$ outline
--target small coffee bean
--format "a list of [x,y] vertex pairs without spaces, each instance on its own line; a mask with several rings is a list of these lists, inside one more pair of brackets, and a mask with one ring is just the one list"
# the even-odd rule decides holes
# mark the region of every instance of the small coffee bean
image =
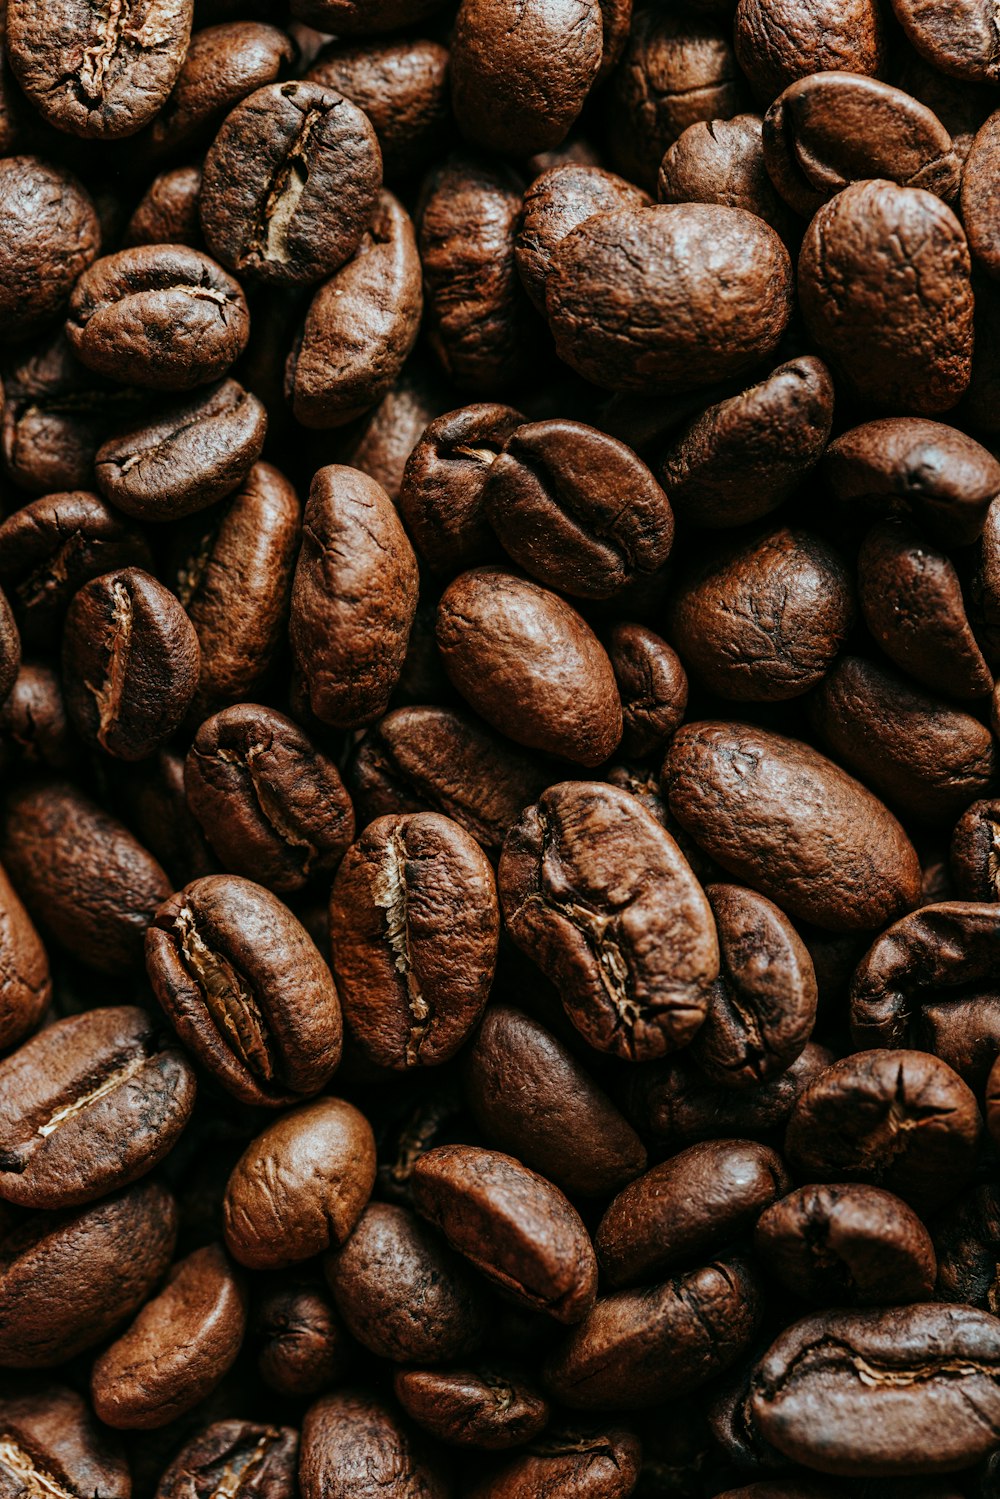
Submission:
[[[33,156],[9,156],[0,163],[0,245],[0,306],[5,338],[23,337],[43,327],[61,310],[76,280],[99,255],[101,235],[97,212],[81,184],[70,174]],[[16,0],[8,13],[9,21],[22,6]],[[48,22],[39,14],[37,23],[42,31],[47,31]]]
[[172,92],[151,123],[148,139],[154,157],[207,143],[231,109],[252,92],[286,75],[296,58],[296,48],[286,31],[251,20],[241,20],[202,28],[194,32]]
[[469,1259],[486,1278],[511,1298],[565,1323],[579,1322],[593,1306],[597,1282],[597,1265],[590,1239],[575,1209],[555,1186],[508,1155],[472,1146],[439,1146],[422,1155],[413,1171],[414,1202],[418,1212],[441,1230],[451,1247]]
[[524,196],[522,213],[516,237],[516,264],[521,281],[536,309],[544,314],[548,274],[554,249],[570,231],[596,214],[622,209],[649,207],[649,197],[640,187],[598,167],[567,162],[543,172],[532,182]]
[[984,0],[960,0],[945,12],[920,0],[893,0],[893,12],[909,41],[919,54],[943,73],[966,82],[995,84],[1000,81],[1000,63],[997,58],[992,13]]
[[812,0],[807,9],[797,0],[738,0],[734,24],[734,42],[737,59],[759,99],[767,104],[797,79],[836,70],[877,77],[884,69],[887,46],[886,25],[876,0],[849,0],[845,5],[832,0]]
[[12,769],[18,765],[61,772],[72,770],[78,763],[79,745],[68,721],[59,676],[47,666],[35,661],[26,661],[22,665],[9,695],[0,706],[0,765]]
[[202,174],[200,167],[178,167],[155,177],[130,217],[123,236],[125,246],[183,245],[199,251],[203,245],[198,208]]
[[688,680],[680,659],[671,646],[644,625],[620,621],[609,631],[608,650],[622,702],[623,716],[622,751],[628,755],[641,758],[659,751],[684,719],[688,698]]
[[247,1104],[278,1107],[319,1092],[339,1064],[342,1032],[339,1002],[330,971],[305,930],[283,903],[261,886],[232,874],[197,879],[159,906],[146,938],[146,968],[155,994],[182,1041],[229,1092]]
[[212,1499],[224,1489],[229,1499],[294,1499],[298,1434],[293,1428],[268,1426],[241,1420],[227,1420],[213,1423],[183,1447],[159,1480],[155,1499]]
[[0,1049],[5,1051],[36,1029],[51,1001],[52,987],[47,955],[29,916],[4,869],[0,865]]
[[299,1399],[311,1396],[343,1379],[351,1364],[353,1345],[334,1309],[328,1293],[320,1285],[279,1283],[265,1294],[258,1306],[253,1328],[260,1348],[256,1367],[268,1388],[285,1398]]
[[952,837],[950,855],[951,870],[958,895],[965,901],[1000,902],[1000,800],[990,799],[972,803],[957,821]]
[[477,1481],[469,1491],[469,1499],[535,1499],[546,1492],[563,1495],[569,1499],[627,1499],[638,1483],[642,1462],[642,1451],[638,1437],[630,1429],[611,1426],[568,1427],[563,1425],[557,1430],[550,1430],[526,1444],[524,1450],[514,1456],[497,1472]]
[[312,285],[337,270],[358,247],[376,205],[381,182],[381,156],[373,128],[361,110],[340,95],[311,83],[295,81],[260,87],[228,114],[206,157],[200,201],[202,228],[211,253],[237,274],[251,280],[296,285]]
[[69,1499],[128,1499],[131,1489],[130,1471],[123,1455],[107,1433],[99,1428],[85,1400],[71,1388],[54,1383],[28,1393],[8,1393],[0,1402],[0,1472],[5,1486],[15,1493],[52,1492],[54,1474],[58,1474],[58,1491]]
[[793,243],[797,234],[795,218],[776,191],[765,164],[761,116],[747,113],[724,119],[703,120],[687,126],[667,150],[660,165],[657,183],[657,199],[664,203],[703,202],[744,209],[765,220],[787,244]]
[[346,1241],[365,1207],[374,1184],[376,1161],[374,1138],[368,1120],[351,1105],[337,1098],[325,1097],[286,1112],[251,1142],[230,1175],[223,1204],[227,1247],[237,1260],[253,1269],[281,1268],[313,1256]]
[[396,1372],[393,1383],[394,1393],[408,1416],[437,1439],[456,1446],[495,1451],[528,1443],[547,1426],[551,1410],[545,1398],[523,1381],[518,1373],[498,1368],[477,1366],[473,1369],[449,1370],[425,1369],[403,1369]]
[[438,1459],[432,1459],[397,1420],[393,1412],[374,1397],[358,1391],[347,1390],[325,1395],[306,1412],[302,1428],[299,1479],[303,1499],[387,1499],[393,1490],[407,1492],[407,1499],[447,1499],[452,1490],[439,1470]]
[[765,1266],[789,1292],[808,1301],[838,1305],[889,1305],[928,1300],[934,1291],[937,1265],[930,1234],[915,1213],[902,1200],[879,1188],[860,1184],[802,1187],[766,1209],[756,1224],[755,1247]]

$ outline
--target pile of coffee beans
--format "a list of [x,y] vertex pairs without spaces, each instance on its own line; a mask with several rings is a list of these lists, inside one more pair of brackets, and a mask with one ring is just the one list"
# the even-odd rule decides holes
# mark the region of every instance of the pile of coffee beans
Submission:
[[0,1499],[997,1499],[1000,1494],[1000,686],[1000,49],[994,0],[5,0],[0,100]]

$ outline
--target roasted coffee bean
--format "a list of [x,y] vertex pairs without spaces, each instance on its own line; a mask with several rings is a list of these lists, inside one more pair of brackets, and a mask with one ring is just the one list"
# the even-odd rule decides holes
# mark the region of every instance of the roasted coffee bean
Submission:
[[156,1499],[212,1499],[224,1489],[230,1499],[294,1499],[298,1435],[294,1429],[256,1424],[241,1420],[226,1420],[211,1424],[181,1450],[162,1476],[156,1491]]
[[1000,65],[997,58],[991,13],[981,0],[961,0],[947,11],[941,12],[916,0],[894,0],[893,8],[896,18],[916,51],[936,68],[947,75],[974,83],[1000,83]]
[[222,377],[247,345],[250,325],[246,301],[238,284],[207,256],[181,245],[165,244],[130,248],[98,260],[78,279],[70,301],[66,332],[75,353],[87,367],[106,377],[159,390],[182,391]]
[[407,1494],[407,1499],[448,1499],[452,1489],[440,1471],[438,1459],[432,1459],[399,1423],[393,1412],[376,1398],[361,1391],[345,1390],[324,1396],[306,1412],[302,1428],[299,1479],[303,1499],[385,1499],[395,1491]]
[[395,504],[398,500],[407,460],[429,422],[454,402],[454,397],[446,391],[444,381],[436,366],[432,367],[418,347],[387,394],[365,417],[352,427],[341,455],[343,461],[367,474],[381,484]]
[[976,564],[969,588],[971,619],[979,641],[988,662],[995,667],[1000,667],[1000,505],[990,504],[977,550]]
[[516,1372],[496,1367],[478,1367],[467,1369],[403,1369],[396,1372],[393,1383],[394,1393],[408,1416],[437,1439],[456,1446],[498,1451],[528,1443],[548,1424],[550,1409],[547,1401]]
[[198,682],[200,654],[196,632],[173,593],[140,569],[128,568],[93,579],[76,594],[67,613],[62,650],[63,679],[67,708],[80,737],[122,760],[145,759],[177,730],[191,704]]
[[664,1271],[709,1258],[719,1249],[750,1234],[760,1214],[790,1188],[790,1180],[778,1154],[755,1141],[717,1140],[694,1145],[627,1185],[608,1207],[595,1235],[595,1246],[607,1283],[613,1287],[655,1281]]
[[465,1256],[489,1281],[513,1299],[565,1323],[579,1322],[592,1308],[596,1294],[597,1265],[590,1239],[576,1210],[555,1186],[508,1155],[470,1145],[439,1146],[421,1155],[413,1170],[414,1202],[418,1212],[439,1228],[453,1249]]
[[[792,290],[789,254],[770,226],[743,210],[703,204],[668,204],[596,215],[577,227],[556,246],[551,259],[546,298],[547,315],[559,357],[586,378],[614,390],[641,390],[652,384],[673,392],[743,374],[773,353],[789,320]],[[971,356],[971,325],[962,348]],[[972,302],[965,286],[969,319]]]
[[324,1269],[339,1311],[350,1331],[364,1347],[381,1357],[398,1363],[445,1362],[469,1354],[481,1343],[487,1326],[485,1297],[464,1266],[407,1208],[374,1202],[365,1209],[345,1245],[325,1258]]
[[534,1019],[505,1004],[492,1003],[463,1058],[464,1093],[468,1107],[487,1140],[534,1167],[571,1196],[599,1196],[618,1189],[642,1171],[646,1164],[646,1152],[641,1140],[593,1078],[559,1040]]
[[571,1499],[624,1499],[633,1492],[640,1475],[642,1449],[636,1434],[629,1429],[612,1426],[561,1426],[558,1430],[548,1431],[528,1444],[496,1472],[476,1482],[469,1492],[469,1499],[536,1499],[539,1495],[559,1494]]
[[224,1202],[226,1246],[241,1263],[255,1269],[280,1268],[311,1257],[346,1241],[361,1214],[374,1186],[376,1162],[375,1143],[369,1123],[357,1109],[338,1098],[324,1097],[283,1114],[249,1145],[229,1177]]
[[2,866],[0,866],[0,1050],[5,1051],[36,1029],[50,1003],[52,988],[47,955],[29,916]]
[[298,1399],[314,1395],[344,1377],[351,1364],[353,1345],[334,1309],[328,1293],[320,1285],[279,1283],[266,1293],[257,1307],[254,1329],[259,1348],[257,1367],[261,1377],[271,1390],[286,1398]]
[[339,1064],[342,1033],[340,1007],[331,973],[304,928],[273,893],[246,879],[224,874],[197,879],[159,906],[146,938],[146,967],[155,994],[182,1041],[228,1091],[245,1103],[278,1107],[319,1092]]
[[932,1055],[918,1051],[888,1049],[860,1052],[836,1062],[807,1087],[795,1105],[786,1132],[785,1153],[795,1173],[819,1181],[859,1181],[877,1184],[899,1195],[920,1211],[938,1206],[963,1187],[973,1168],[982,1125],[973,1092],[948,1065]]
[[592,767],[604,761],[618,745],[622,731],[622,708],[611,664],[602,646],[580,615],[558,595],[500,569],[477,568],[458,577],[443,594],[438,611],[437,640],[449,677],[471,706],[515,742]]
[[362,827],[375,818],[394,813],[438,812],[447,816],[468,832],[494,858],[507,832],[523,808],[540,794],[547,780],[545,768],[467,714],[443,707],[403,707],[381,717],[362,740],[350,771],[349,782]]
[[883,71],[886,58],[886,26],[877,0],[849,0],[845,5],[832,0],[813,0],[807,9],[797,0],[739,0],[735,14],[734,41],[737,59],[759,99],[767,103],[796,80],[835,69],[875,77]]
[[630,182],[598,167],[566,162],[542,173],[532,182],[524,196],[523,209],[516,237],[516,262],[521,281],[535,307],[544,314],[548,274],[554,250],[570,231],[596,214],[622,209],[647,207],[650,200],[644,191]]
[[249,19],[206,27],[194,33],[172,92],[153,120],[147,137],[154,156],[206,143],[230,110],[250,93],[286,75],[296,58],[296,49],[287,32]]
[[28,660],[23,663],[9,695],[0,706],[0,765],[13,769],[16,765],[63,772],[73,769],[78,763],[79,745],[68,721],[59,675],[40,662]]
[[97,1358],[91,1373],[91,1398],[99,1419],[116,1429],[148,1429],[161,1426],[193,1409],[210,1393],[237,1357],[246,1326],[246,1297],[242,1279],[233,1269],[220,1245],[214,1244],[198,1249],[174,1266],[163,1290],[145,1305],[129,1328]]
[[496,963],[500,918],[493,872],[479,844],[455,822],[434,812],[422,812],[377,818],[347,852],[334,880],[330,909],[332,961],[347,1024],[359,1051],[377,1066],[401,1070],[444,1063],[460,1049],[486,1005]]
[[[628,447],[594,428],[566,420],[551,420],[519,426],[507,439],[502,451],[489,468],[481,496],[484,512],[508,555],[539,581],[578,598],[609,598],[661,569],[670,554],[675,524],[669,502],[649,470]],[[622,509],[622,494],[630,496],[627,508]]]
[[755,1371],[751,1410],[765,1438],[789,1457],[822,1472],[861,1477],[927,1476],[969,1467],[995,1445],[995,1429],[1000,1410],[1000,1322],[978,1310],[930,1303],[881,1311],[822,1313],[795,1323],[776,1340]]
[[632,623],[617,623],[609,633],[608,650],[622,702],[623,716],[622,751],[639,759],[661,750],[684,718],[688,699],[688,680],[679,657],[670,645],[646,626]]
[[27,1393],[8,1392],[0,1401],[0,1474],[5,1487],[13,1493],[52,1492],[56,1473],[59,1491],[69,1499],[129,1499],[132,1486],[128,1467],[116,1443],[99,1428],[84,1399],[72,1389],[58,1384],[49,1384]]
[[724,119],[702,120],[688,126],[668,148],[659,167],[656,198],[663,203],[703,202],[744,209],[765,220],[789,245],[797,236],[795,218],[776,191],[765,165],[761,116],[747,113]]
[[163,106],[181,70],[190,37],[193,0],[143,0],[135,12],[108,14],[93,0],[61,0],[57,7],[43,6],[39,0],[11,0],[7,12],[7,37],[11,66],[24,93],[49,124],[72,135],[107,140],[133,135]]
[[915,1213],[899,1198],[879,1188],[860,1184],[802,1187],[764,1210],[755,1231],[755,1248],[765,1267],[793,1294],[808,1301],[838,1305],[889,1305],[928,1300],[934,1291],[937,1265],[930,1234]]
[[572,1408],[624,1409],[657,1405],[675,1395],[690,1393],[732,1365],[745,1352],[758,1329],[762,1309],[759,1289],[753,1272],[743,1260],[731,1259],[715,1262],[659,1285],[614,1293],[599,1299],[591,1312],[552,1355],[545,1368],[545,1386],[559,1402]]
[[958,895],[965,901],[1000,901],[1000,801],[993,799],[973,802],[956,824],[951,842],[950,867]]
[[688,1044],[704,1021],[712,985],[719,973],[719,945],[709,904],[674,840],[634,798],[617,788],[598,782],[566,782],[549,788],[507,835],[497,878],[508,934],[558,988],[566,1013],[592,1046],[633,1061],[647,1061]]
[[123,235],[123,243],[127,246],[162,245],[183,245],[199,251],[203,247],[198,208],[202,172],[199,167],[181,167],[159,174],[153,181],[131,215]]
[[[24,337],[42,327],[60,312],[78,276],[94,261],[100,251],[101,233],[96,210],[81,184],[71,174],[34,156],[11,156],[0,162],[0,246],[0,309],[5,339]],[[14,0],[7,10],[8,24],[15,14],[29,8],[30,0]],[[36,23],[40,33],[45,35],[52,20],[39,12]]]
[[993,277],[1000,275],[1000,240],[994,222],[997,198],[996,179],[997,168],[1000,163],[1000,118],[994,113],[981,127],[972,143],[962,174],[962,215],[972,253],[976,261]]
[[198,877],[218,872],[218,864],[187,805],[184,789],[184,758],[173,749],[163,749],[145,761],[122,767],[118,804],[126,820],[142,842],[161,863],[177,889],[190,874]]
[[301,889],[312,879],[332,875],[354,836],[354,813],[336,767],[291,720],[269,708],[243,703],[226,709],[203,722],[186,758],[184,779],[187,802],[226,870],[255,877],[258,882],[279,893]]
[[935,1216],[933,1238],[938,1264],[938,1272],[935,1293],[938,1298],[950,1302],[964,1302],[996,1314],[1000,1305],[1000,1197],[995,1186],[983,1185],[972,1189]]
[[156,1166],[170,1152],[191,1116],[195,1100],[195,1075],[185,1055],[157,1032],[148,1015],[138,1008],[125,1006],[94,1010],[58,1021],[39,1033],[0,1064],[0,1197],[27,1207],[52,1209],[81,1205],[128,1185]]
[[140,1184],[72,1214],[35,1213],[15,1221],[12,1227],[0,1229],[0,1368],[48,1368],[101,1341],[148,1298],[170,1263],[177,1231],[177,1207],[170,1193],[155,1182]]
[[668,498],[679,515],[693,524],[714,529],[747,523],[774,510],[789,497],[822,456],[832,425],[834,392],[832,378],[822,361],[810,355],[781,365],[743,393],[710,406],[697,416],[667,448],[659,470]]
[[384,397],[400,373],[416,341],[423,306],[420,262],[412,223],[403,206],[384,190],[354,257],[316,292],[285,368],[286,393],[297,421],[304,427],[323,429],[342,426],[364,413]]
[[17,678],[21,665],[21,642],[13,612],[5,594],[0,589],[0,705],[4,702],[9,695]]
[[[863,786],[807,745],[764,730],[729,722],[683,725],[675,734],[664,765],[664,783],[671,812],[703,849],[740,880],[759,890],[790,914],[832,931],[856,931],[878,927],[916,905],[921,891],[918,859],[899,823]],[[815,842],[815,828],[821,822],[828,835],[821,850]]]
[[169,895],[169,881],[160,866],[118,821],[66,782],[48,781],[13,788],[7,793],[0,833],[0,856],[28,909],[53,936],[80,961],[102,973],[120,976],[134,971],[141,961],[144,934],[158,905]]
[[337,270],[356,250],[374,210],[381,185],[381,156],[373,128],[364,113],[341,95],[311,83],[295,82],[267,84],[242,101],[227,117],[205,159],[200,204],[202,228],[210,251],[236,274],[257,281],[297,285],[312,285]]
[[95,457],[96,479],[102,494],[117,508],[146,521],[174,520],[206,508],[241,486],[260,454],[267,426],[265,410],[256,397],[228,378],[185,402],[167,408],[150,422],[102,444]]

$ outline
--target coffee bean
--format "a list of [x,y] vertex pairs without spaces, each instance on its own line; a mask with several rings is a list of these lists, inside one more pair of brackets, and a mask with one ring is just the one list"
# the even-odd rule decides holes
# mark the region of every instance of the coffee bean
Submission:
[[[77,278],[99,255],[101,236],[98,218],[90,198],[74,176],[33,156],[11,156],[0,162],[0,186],[2,251],[0,255],[0,312],[6,337],[24,337],[49,323],[67,300]],[[7,14],[10,22],[22,6],[16,1]],[[47,29],[49,22],[39,15],[36,25]]]
[[404,471],[410,454],[429,422],[451,404],[453,399],[445,390],[443,377],[418,348],[390,389],[374,409],[352,428],[342,455],[345,462],[367,474],[381,484],[395,504],[399,500]]
[[885,68],[887,35],[882,13],[875,0],[850,0],[845,6],[830,0],[814,0],[807,10],[796,0],[738,0],[734,25],[734,43],[738,62],[759,99],[767,104],[797,79],[835,69],[875,77]]
[[241,1420],[214,1422],[185,1446],[163,1474],[156,1491],[156,1499],[211,1499],[224,1487],[232,1499],[294,1499],[298,1435],[294,1429],[256,1424]]
[[662,750],[666,742],[683,720],[688,700],[688,680],[680,659],[671,646],[644,625],[625,622],[616,624],[609,633],[608,650],[622,702],[623,716],[622,749],[626,754],[640,758]]
[[8,1393],[0,1402],[0,1467],[6,1486],[12,1486],[14,1492],[52,1489],[52,1473],[57,1473],[60,1492],[75,1499],[129,1499],[130,1477],[128,1466],[116,1443],[98,1426],[84,1399],[68,1386],[49,1384],[28,1393]]
[[276,1284],[258,1305],[254,1321],[254,1331],[260,1348],[256,1367],[267,1386],[281,1396],[296,1399],[312,1396],[345,1376],[352,1359],[353,1345],[334,1309],[328,1293],[319,1284]]
[[457,1446],[496,1451],[531,1441],[547,1425],[551,1411],[544,1397],[514,1374],[499,1368],[477,1368],[465,1370],[405,1369],[396,1372],[393,1383],[394,1393],[408,1416],[438,1439]]
[[1000,901],[1000,803],[995,799],[973,802],[956,824],[951,841],[951,870],[958,895],[965,901]]
[[962,0],[945,14],[916,0],[897,0],[893,7],[896,18],[916,51],[934,66],[950,76],[975,83],[1000,81],[1000,66],[997,61],[991,13],[982,0]]
[[554,250],[570,231],[596,214],[622,209],[647,207],[650,200],[644,191],[625,179],[595,166],[567,163],[542,172],[531,184],[525,194],[515,249],[517,269],[522,283],[536,309],[544,315],[548,275]]
[[9,695],[17,678],[21,665],[21,646],[20,637],[14,615],[6,595],[0,590],[0,705],[4,702]]
[[331,974],[306,932],[287,907],[265,888],[232,874],[197,879],[159,906],[146,938],[146,968],[155,994],[182,1041],[227,1090],[243,1102],[275,1108],[319,1092],[339,1064],[342,1032],[339,1002]]
[[657,199],[664,203],[703,202],[744,209],[765,220],[787,244],[792,245],[797,237],[796,219],[776,190],[765,164],[761,116],[747,113],[720,120],[699,121],[687,126],[667,150],[660,165],[657,182]]
[[207,143],[230,110],[250,93],[286,75],[296,58],[296,48],[287,33],[275,27],[247,19],[195,30],[171,94],[150,125],[149,142],[155,156]]
[[973,141],[962,175],[962,215],[972,254],[988,274],[995,277],[1000,273],[1000,241],[993,221],[996,207],[996,174],[1000,156],[1000,121],[994,113],[982,126]]
[[612,1426],[568,1427],[563,1425],[557,1430],[550,1430],[534,1440],[495,1473],[476,1482],[469,1492],[469,1499],[532,1499],[547,1491],[564,1495],[569,1499],[626,1499],[639,1479],[642,1449],[635,1433],[626,1428]]
[[293,13],[309,24],[345,35],[378,33],[395,30],[425,19],[441,7],[443,0],[295,0]]
[[409,1491],[407,1499],[447,1499],[452,1490],[439,1470],[439,1462],[430,1458],[385,1405],[361,1391],[345,1390],[324,1396],[306,1412],[302,1429],[299,1481],[304,1499],[386,1499],[394,1489],[399,1493]]
[[32,660],[22,664],[9,695],[0,706],[0,764],[12,769],[18,765],[64,772],[70,770],[78,763],[79,745],[68,721],[59,676],[48,667]]
[[2,866],[0,866],[0,1048],[5,1050],[20,1041],[37,1027],[50,1003],[52,988],[47,955],[29,916]]
[[973,1187],[935,1216],[933,1238],[938,1264],[938,1272],[935,1293],[939,1299],[950,1302],[962,1302],[998,1314],[997,1282],[1000,1259],[1000,1198],[994,1185]]
[[159,245],[183,245],[199,251],[203,246],[198,207],[201,184],[201,171],[199,167],[181,167],[160,174],[154,179],[131,215],[123,236],[123,243],[128,246]]

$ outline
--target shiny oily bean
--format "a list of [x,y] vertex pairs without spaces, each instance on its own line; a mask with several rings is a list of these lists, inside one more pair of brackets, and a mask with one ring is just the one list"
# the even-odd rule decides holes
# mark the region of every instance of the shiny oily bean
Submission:
[[506,927],[511,938],[554,983],[569,1017],[593,1047],[632,1061],[648,1061],[689,1043],[703,1022],[719,967],[718,942],[709,904],[675,841],[635,798],[614,786],[595,782],[565,782],[549,788],[508,834],[499,866],[498,883]]
[[365,1209],[345,1245],[325,1258],[324,1269],[338,1309],[350,1331],[362,1345],[381,1358],[400,1363],[440,1362],[459,1358],[474,1351],[482,1341],[488,1325],[485,1294],[459,1258],[441,1244],[440,1239],[406,1208],[375,1202]]
[[754,1274],[742,1259],[717,1261],[656,1286],[617,1292],[599,1299],[591,1312],[555,1351],[545,1366],[545,1386],[556,1400],[574,1409],[629,1409],[655,1406],[679,1394],[689,1394],[731,1366],[748,1348],[758,1328],[761,1312],[761,1297]]
[[406,1494],[407,1499],[449,1499],[452,1489],[439,1469],[439,1462],[401,1425],[390,1408],[369,1394],[350,1389],[325,1395],[306,1412],[302,1428],[299,1471],[299,1482],[303,1499],[384,1499],[394,1491]]
[[890,1305],[927,1300],[934,1291],[937,1265],[933,1245],[926,1227],[907,1204],[887,1191],[863,1184],[802,1187],[766,1209],[757,1224],[754,1246],[766,1269],[777,1278],[785,1289],[809,1302],[838,1305]]
[[516,263],[521,282],[538,311],[544,314],[547,280],[553,252],[562,239],[582,222],[596,214],[629,207],[638,208],[649,206],[648,194],[624,178],[595,166],[569,162],[552,167],[535,178],[526,192],[516,240]]
[[788,245],[793,243],[797,233],[795,217],[777,193],[765,166],[761,116],[747,113],[730,118],[698,121],[688,126],[668,148],[660,165],[657,184],[657,200],[668,203],[698,202],[715,203],[751,211],[770,225]]
[[592,1245],[579,1215],[556,1187],[508,1155],[474,1146],[438,1146],[419,1157],[412,1175],[416,1210],[442,1232],[452,1247],[467,1258],[496,1287],[517,1301],[567,1324],[580,1321],[593,1306],[597,1283],[597,1266]]
[[926,1477],[969,1467],[994,1446],[1000,1411],[1000,1321],[973,1308],[924,1303],[892,1310],[822,1313],[796,1323],[782,1333],[754,1371],[752,1414],[764,1437],[787,1456],[820,1471],[845,1476],[888,1478],[911,1474]]
[[177,1209],[172,1195],[156,1182],[147,1181],[72,1214],[31,1214],[0,1233],[0,1366],[18,1369],[52,1367],[99,1342],[144,1303],[170,1264],[177,1232]]
[[398,1369],[393,1380],[394,1394],[408,1416],[438,1440],[455,1446],[494,1451],[520,1446],[536,1437],[550,1421],[550,1404],[515,1371],[487,1366],[465,1369]]
[[285,75],[296,60],[296,48],[289,34],[275,27],[249,19],[203,27],[194,32],[176,83],[166,103],[153,120],[147,137],[154,158],[206,143],[231,109],[250,93]]
[[173,1149],[195,1106],[195,1074],[185,1055],[157,1031],[146,1012],[131,1006],[95,1009],[56,1022],[25,1043],[0,1065],[0,1197],[23,1206],[50,1209],[81,1205],[127,1185],[155,1167]]
[[37,1027],[51,1002],[52,988],[47,954],[31,920],[4,868],[0,865],[0,1049],[5,1051],[19,1042]]
[[[706,722],[679,728],[664,762],[664,782],[671,812],[702,849],[743,882],[760,891],[788,913],[831,931],[858,931],[878,927],[916,905],[921,888],[918,859],[900,824],[876,798],[835,764],[801,742],[768,731],[734,723]],[[814,842],[817,819],[831,832],[821,854]]]
[[160,1478],[154,1499],[213,1499],[223,1491],[232,1499],[294,1499],[298,1434],[293,1428],[256,1424],[241,1420],[225,1420],[211,1424],[184,1446]]
[[235,1272],[221,1246],[215,1243],[196,1250],[174,1266],[162,1291],[145,1305],[125,1332],[98,1357],[91,1372],[91,1397],[97,1417],[112,1428],[146,1430],[159,1427],[195,1408],[213,1389],[238,1356],[246,1325],[246,1294],[242,1277]]
[[280,900],[261,886],[231,874],[197,879],[160,906],[145,940],[147,970],[154,992],[182,1041],[231,1094],[245,1103],[276,1108],[320,1091],[340,1060],[342,1025],[339,1001],[330,971],[304,928]]
[[67,1499],[130,1499],[131,1482],[128,1466],[116,1443],[99,1428],[85,1400],[70,1387],[48,1384],[26,1393],[9,1392],[0,1402],[0,1481],[10,1493],[57,1493]]
[[67,613],[62,650],[63,681],[67,708],[80,737],[118,759],[133,761],[147,758],[179,728],[195,695],[200,669],[200,650],[194,626],[173,594],[146,572],[131,568],[104,575],[87,583],[74,598]]
[[433,812],[376,818],[346,854],[334,880],[330,909],[332,963],[348,1027],[360,1052],[374,1065],[398,1070],[444,1063],[459,1050],[485,1008],[493,978],[499,941],[500,919],[493,871],[478,843],[456,823]]
[[[609,598],[663,567],[670,553],[675,525],[669,502],[649,470],[628,447],[596,429],[569,420],[550,420],[522,425],[511,434],[487,474],[481,498],[486,516],[508,555],[539,581],[578,598]],[[628,494],[630,502],[623,509],[622,496]]]
[[345,1376],[352,1360],[353,1345],[333,1306],[329,1295],[318,1283],[284,1284],[279,1282],[263,1296],[256,1309],[253,1330],[258,1347],[257,1369],[265,1384],[281,1397],[297,1399],[313,1396]]
[[223,1204],[226,1245],[235,1258],[252,1269],[278,1269],[316,1255],[347,1240],[365,1207],[374,1185],[376,1165],[375,1141],[368,1120],[349,1103],[326,1096],[282,1115],[249,1145],[230,1175]]
[[956,824],[952,837],[950,852],[950,866],[957,893],[963,900],[977,902],[1000,902],[1000,799],[976,801],[966,810]]
[[633,1491],[640,1475],[642,1456],[640,1441],[632,1430],[611,1425],[568,1426],[562,1422],[558,1429],[548,1431],[528,1444],[497,1471],[479,1480],[469,1492],[469,1499],[538,1499],[539,1495],[565,1495],[567,1499],[626,1499]]
[[437,640],[449,678],[473,708],[502,733],[529,748],[564,757],[587,767],[599,765],[615,750],[622,733],[622,708],[611,664],[599,641],[579,614],[558,595],[500,569],[478,568],[459,576],[444,593],[438,609]]
[[417,603],[417,565],[413,551],[388,496],[378,483],[353,468],[331,466],[320,469],[313,479],[303,521],[303,541],[292,589],[290,635],[293,651],[305,676],[311,709],[322,722],[341,728],[359,727],[382,715],[401,672]]
[[226,870],[253,877],[278,893],[302,889],[311,879],[331,876],[354,838],[354,811],[335,764],[289,719],[270,708],[244,702],[223,710],[202,723],[185,761],[184,782],[187,803]]

